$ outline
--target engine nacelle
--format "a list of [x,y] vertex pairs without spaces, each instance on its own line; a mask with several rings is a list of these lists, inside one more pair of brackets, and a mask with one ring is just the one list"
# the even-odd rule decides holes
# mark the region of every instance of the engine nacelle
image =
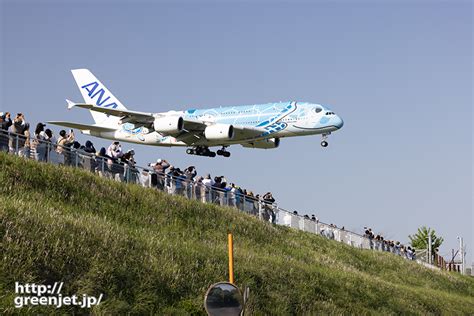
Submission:
[[162,117],[156,118],[153,124],[154,129],[156,132],[171,133],[171,134],[180,132],[183,129],[184,125],[184,121],[182,117],[176,116],[166,116]]
[[268,139],[260,140],[248,143],[242,144],[243,147],[250,148],[255,148],[268,149],[275,148],[279,147],[280,141],[280,139],[278,138],[270,138]]
[[233,138],[234,136],[234,129],[232,125],[222,124],[215,124],[213,125],[207,126],[204,131],[204,134],[207,140],[229,140]]

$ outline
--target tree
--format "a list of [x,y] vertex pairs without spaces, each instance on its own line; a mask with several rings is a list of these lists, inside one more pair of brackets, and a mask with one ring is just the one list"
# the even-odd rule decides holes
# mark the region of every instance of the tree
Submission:
[[430,228],[423,226],[424,227],[420,227],[415,235],[410,235],[408,236],[411,242],[411,246],[417,249],[427,249],[428,247],[428,236],[431,236],[431,244],[433,252],[436,252],[443,242],[445,240],[441,237],[437,237],[435,231]]

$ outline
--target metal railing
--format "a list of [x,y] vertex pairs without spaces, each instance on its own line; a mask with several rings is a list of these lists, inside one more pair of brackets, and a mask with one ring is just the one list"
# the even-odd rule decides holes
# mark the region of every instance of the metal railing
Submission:
[[391,246],[384,243],[367,237],[357,233],[346,230],[303,216],[295,214],[280,207],[275,203],[268,203],[261,199],[242,194],[236,190],[224,189],[206,185],[193,179],[188,179],[182,176],[173,176],[169,173],[159,173],[150,168],[139,167],[133,164],[121,162],[106,156],[102,156],[92,153],[87,153],[84,149],[58,145],[50,142],[27,137],[0,129],[0,151],[5,151],[22,157],[52,164],[69,166],[83,169],[101,176],[122,182],[135,184],[150,188],[154,188],[173,195],[178,195],[204,203],[210,203],[234,208],[265,221],[275,224],[285,226],[315,234],[344,243],[357,248],[389,252],[413,260],[417,259],[401,251],[399,246]]

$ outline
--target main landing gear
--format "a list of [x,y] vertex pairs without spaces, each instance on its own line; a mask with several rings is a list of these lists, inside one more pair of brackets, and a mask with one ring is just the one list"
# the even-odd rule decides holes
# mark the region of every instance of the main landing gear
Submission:
[[328,142],[326,141],[328,137],[329,134],[322,134],[322,137],[321,146],[325,148],[326,147],[328,146]]
[[206,146],[197,146],[193,148],[188,148],[186,151],[187,154],[194,155],[211,157],[215,157],[216,155],[216,153],[209,150],[210,149]]
[[[187,154],[194,155],[211,157],[215,157],[216,156],[216,152],[211,151],[208,146],[197,146],[192,148],[188,148],[186,151]],[[226,151],[225,146],[221,149],[217,151],[217,155],[219,155],[225,157],[230,157],[230,152]]]
[[230,157],[231,154],[226,149],[227,146],[223,146],[222,149],[218,150],[217,151],[217,155],[219,155],[225,157]]

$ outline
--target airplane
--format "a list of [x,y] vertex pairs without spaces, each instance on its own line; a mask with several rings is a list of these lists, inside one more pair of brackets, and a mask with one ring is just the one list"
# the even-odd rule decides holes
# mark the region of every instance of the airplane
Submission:
[[[80,108],[89,110],[96,124],[92,125],[62,121],[51,121],[47,123],[78,129],[85,134],[107,139],[157,146],[178,146],[187,147],[187,154],[211,157],[219,156],[230,157],[230,152],[226,149],[232,145],[239,144],[243,147],[269,149],[279,147],[280,138],[320,134],[322,136],[321,147],[328,147],[327,137],[333,132],[341,129],[344,123],[342,119],[326,106],[307,102],[292,101],[252,105],[247,105],[220,107],[205,109],[192,109],[154,113],[141,112],[128,110],[88,69],[75,69],[71,71],[84,99],[85,103],[77,103],[67,100],[68,109]],[[210,147],[221,147],[217,152],[211,151]]]

